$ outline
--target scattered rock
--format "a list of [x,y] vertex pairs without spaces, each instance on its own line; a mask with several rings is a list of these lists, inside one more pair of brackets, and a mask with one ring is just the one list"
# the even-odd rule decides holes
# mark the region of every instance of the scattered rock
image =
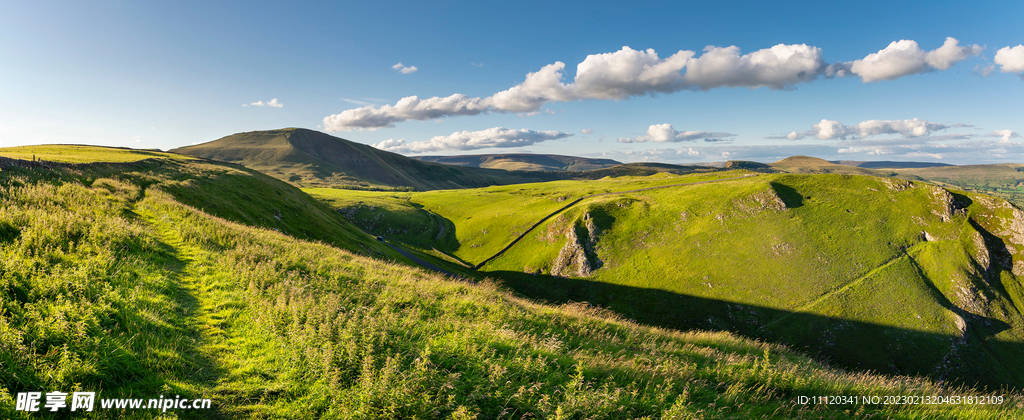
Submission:
[[891,178],[880,178],[881,182],[887,186],[890,190],[895,191],[901,191],[907,189],[914,188],[915,186],[913,182],[908,181],[899,179]]

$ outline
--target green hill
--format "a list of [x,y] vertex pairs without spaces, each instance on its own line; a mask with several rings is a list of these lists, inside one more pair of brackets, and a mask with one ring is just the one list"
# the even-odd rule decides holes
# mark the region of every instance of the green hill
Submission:
[[610,159],[598,159],[546,154],[486,154],[484,155],[443,156],[415,156],[414,159],[441,163],[450,165],[498,169],[513,171],[517,170],[530,171],[581,171],[606,168],[622,164]]
[[833,163],[823,159],[807,156],[798,155],[786,158],[770,164],[771,167],[781,172],[796,173],[827,173],[887,176],[889,172],[882,172],[872,169],[855,166]]
[[945,167],[897,169],[893,170],[905,177],[917,177],[944,185],[996,195],[1010,201],[1019,207],[1024,207],[1024,164],[989,164],[987,165],[969,165]]
[[380,189],[407,188],[424,190],[462,188],[514,183],[544,181],[558,178],[542,173],[517,173],[479,168],[462,168],[413,159],[311,130],[294,128],[239,133],[206,143],[174,149],[170,152],[243,165],[298,186],[309,187],[338,187]]
[[[999,198],[898,179],[844,174],[754,174],[743,170],[701,174],[611,178],[588,182],[566,181],[464,190],[366,196],[436,221],[437,228],[402,231],[402,220],[377,213],[377,227],[401,232],[398,239],[427,244],[472,266],[486,261],[549,214],[587,195],[660,186],[672,187],[585,198],[530,230],[520,241],[480,269],[526,295],[554,302],[584,301],[606,307],[637,321],[680,329],[730,330],[749,337],[789,344],[846,367],[898,374],[926,375],[940,380],[997,387],[1024,387],[1024,366],[1015,355],[1024,351],[1024,290],[1018,277],[1024,273],[1024,213]],[[831,171],[833,164],[801,159],[786,164]],[[330,197],[333,206],[348,208],[344,191]],[[364,225],[367,215],[351,214],[353,222]]]
[[[252,171],[226,164],[160,158],[128,163],[46,168],[22,162],[0,161],[0,365],[0,417],[35,419],[34,413],[14,412],[16,394],[29,391],[98,392],[95,411],[74,415],[85,418],[528,418],[997,418],[1019,415],[1024,396],[1013,392],[987,393],[988,408],[977,409],[978,391],[918,379],[847,373],[824,366],[784,347],[745,339],[726,332],[680,332],[644,326],[586,304],[542,305],[516,297],[487,281],[477,284],[449,280],[397,262],[400,257],[294,187]],[[212,400],[210,410],[101,409],[100,400],[118,397],[145,399],[170,396]],[[800,402],[800,396],[946,396],[945,406],[896,405],[862,401],[843,405]]]

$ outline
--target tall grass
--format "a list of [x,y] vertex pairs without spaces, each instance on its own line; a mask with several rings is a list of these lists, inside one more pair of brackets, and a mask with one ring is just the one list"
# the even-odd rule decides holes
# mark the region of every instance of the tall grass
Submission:
[[[208,165],[146,167],[127,177],[66,172],[5,171],[0,177],[0,251],[4,257],[0,267],[0,411],[12,418],[13,394],[26,390],[97,391],[103,396],[127,395],[146,397],[170,393],[214,399],[213,412],[177,411],[174,416],[204,418],[857,418],[995,418],[1019,414],[1024,398],[1010,392],[1000,407],[845,406],[834,407],[798,405],[800,395],[919,395],[976,393],[914,378],[853,374],[825,367],[785,348],[720,332],[681,332],[643,326],[585,304],[549,306],[516,297],[492,283],[470,284],[453,281],[413,268],[266,229],[233,222],[181,202],[174,181],[186,169],[203,175]],[[92,417],[153,415],[96,411]],[[218,189],[215,171],[203,188]]]

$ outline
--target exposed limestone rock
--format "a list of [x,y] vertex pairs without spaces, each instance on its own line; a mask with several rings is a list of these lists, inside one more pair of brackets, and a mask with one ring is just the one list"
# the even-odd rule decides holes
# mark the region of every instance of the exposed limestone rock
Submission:
[[1010,243],[1017,245],[1024,245],[1024,212],[1006,203],[1006,205],[1012,208],[1012,217],[1004,222],[1005,229],[998,235],[1008,238]]
[[990,264],[989,251],[985,244],[984,240],[980,233],[975,231],[971,233],[971,237],[975,250],[974,259],[979,265],[987,270]]
[[551,275],[565,277],[587,277],[595,270],[603,265],[602,261],[598,259],[594,251],[595,242],[599,231],[589,214],[584,214],[583,223],[587,230],[587,236],[584,240],[578,237],[574,225],[567,230],[566,236],[568,240],[566,244],[560,251],[551,268]]
[[880,178],[881,182],[887,186],[891,190],[896,191],[900,191],[911,188],[915,187],[914,183],[909,181],[899,179],[891,178]]
[[735,200],[734,203],[738,209],[751,214],[766,210],[779,211],[785,210],[787,207],[780,197],[772,190],[757,192],[746,199]]
[[946,222],[950,221],[954,216],[966,214],[966,208],[968,204],[962,202],[946,190],[942,188],[930,185],[929,189],[937,208],[932,210],[931,213],[939,217],[941,221]]

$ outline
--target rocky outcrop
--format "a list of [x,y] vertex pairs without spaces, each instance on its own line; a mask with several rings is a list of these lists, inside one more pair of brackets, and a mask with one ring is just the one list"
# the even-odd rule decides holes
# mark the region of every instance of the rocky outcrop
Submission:
[[[602,266],[603,262],[598,258],[594,249],[599,231],[589,213],[584,215],[582,226],[575,224],[567,229],[566,235],[567,241],[565,245],[560,251],[551,268],[551,275],[562,277],[589,277],[593,271]],[[586,229],[585,237],[581,238],[577,231]]]

